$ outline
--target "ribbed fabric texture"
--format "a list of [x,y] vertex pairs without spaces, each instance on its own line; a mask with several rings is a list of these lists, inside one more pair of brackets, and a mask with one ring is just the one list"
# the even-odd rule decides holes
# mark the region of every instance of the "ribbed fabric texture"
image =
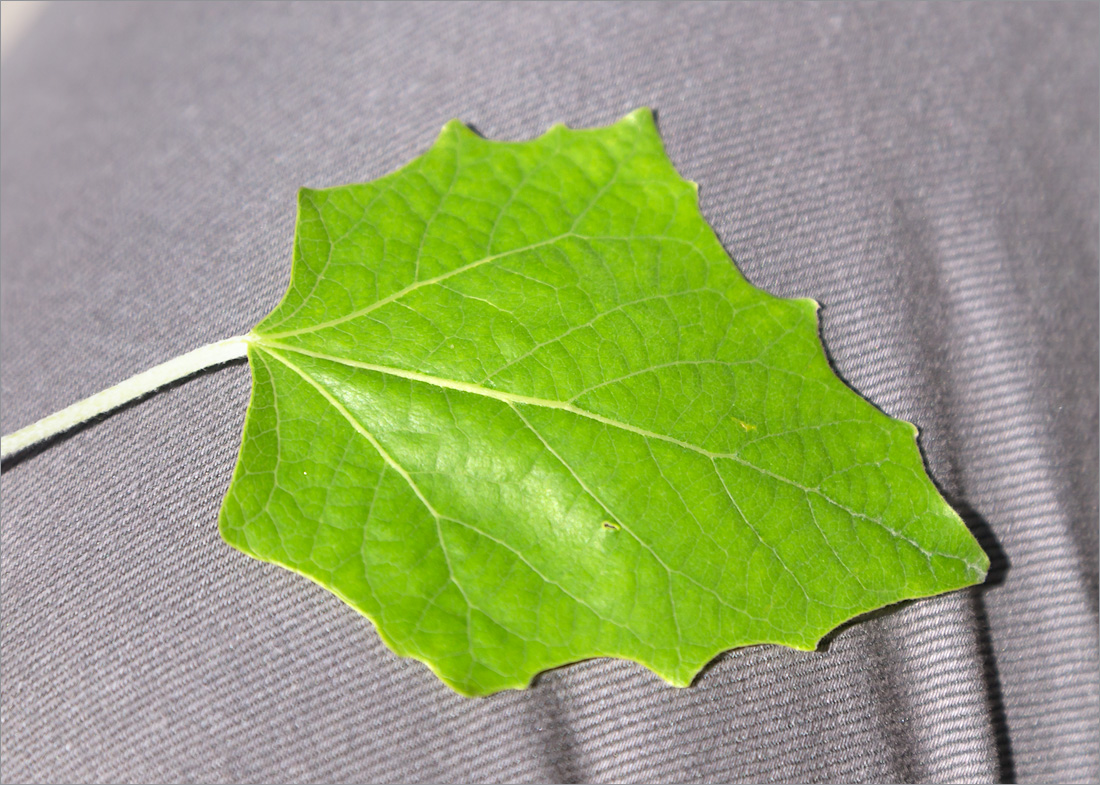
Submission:
[[366,620],[308,581],[230,550],[216,534],[216,513],[233,468],[250,382],[242,363],[157,394],[3,469],[0,532],[0,771],[4,782],[577,781],[1096,781],[1100,776],[1097,577],[1100,8],[1096,4],[702,5],[255,5],[154,4],[51,6],[5,60],[0,80],[0,358],[4,433],[200,344],[245,332],[277,303],[288,278],[296,189],[372,180],[425,150],[446,120],[457,116],[491,139],[529,139],[559,120],[576,127],[607,124],[640,105],[654,106],[669,153],[684,177],[700,182],[702,209],[744,274],[767,291],[822,302],[823,338],[838,373],[885,412],[917,423],[930,472],[991,554],[994,569],[986,586],[891,609],[840,629],[818,653],[763,646],[722,655],[690,688],[676,691],[636,664],[599,659],[544,674],[532,689],[473,701],[452,694],[421,665],[392,656]]

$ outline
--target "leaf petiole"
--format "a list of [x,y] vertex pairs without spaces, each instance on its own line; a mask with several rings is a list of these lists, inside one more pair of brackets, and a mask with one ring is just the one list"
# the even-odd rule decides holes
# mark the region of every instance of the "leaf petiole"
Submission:
[[248,334],[208,344],[163,363],[91,396],[0,439],[0,458],[5,459],[29,447],[95,418],[167,385],[203,370],[245,357],[252,334]]

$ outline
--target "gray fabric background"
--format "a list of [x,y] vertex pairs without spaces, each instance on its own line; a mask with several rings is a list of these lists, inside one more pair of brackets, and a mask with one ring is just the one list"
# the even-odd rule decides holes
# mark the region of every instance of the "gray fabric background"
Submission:
[[218,539],[215,515],[232,470],[249,389],[248,367],[240,363],[174,387],[3,469],[0,538],[0,770],[4,781],[789,781],[1095,781],[1100,778],[1097,578],[1100,9],[1097,5],[191,5],[73,5],[49,8],[3,65],[0,170],[2,428],[5,433],[147,367],[204,343],[248,331],[279,299],[288,277],[296,188],[375,179],[427,148],[446,119],[459,116],[489,138],[528,139],[558,120],[577,126],[604,125],[643,103],[654,107],[670,154],[683,176],[700,182],[703,210],[744,273],[768,291],[821,300],[824,338],[838,372],[886,413],[916,422],[930,471],[988,549],[995,565],[987,586],[897,608],[844,628],[816,654],[761,647],[724,654],[689,689],[675,690],[631,662],[593,661],[544,674],[533,689],[474,701],[451,694],[421,665],[392,656],[365,620],[310,582],[232,551]]

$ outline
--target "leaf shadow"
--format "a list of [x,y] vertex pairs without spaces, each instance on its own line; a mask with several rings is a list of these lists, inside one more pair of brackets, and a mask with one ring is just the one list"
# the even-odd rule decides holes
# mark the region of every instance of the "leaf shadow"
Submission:
[[974,612],[976,617],[979,654],[982,660],[988,707],[1000,773],[999,782],[1017,782],[1016,771],[1003,694],[985,599],[986,593],[1002,585],[1011,567],[1011,563],[987,521],[965,500],[954,498],[948,493],[944,493],[945,498],[960,515],[989,558],[990,564],[985,582],[972,590]]
[[[975,617],[978,654],[982,662],[982,673],[999,772],[998,782],[1016,782],[1016,769],[1007,720],[1003,691],[991,635],[985,600],[985,593],[1002,585],[1010,568],[1010,561],[985,519],[968,503],[945,493],[945,498],[962,518],[989,558],[990,565],[985,582],[969,590]],[[817,652],[827,652],[832,643],[847,630],[865,622],[890,616],[907,607],[918,600],[907,600],[857,616],[824,635],[817,648]]]
[[0,462],[0,474],[5,473],[16,466],[39,455],[54,446],[61,443],[119,413],[128,410],[155,395],[181,386],[202,375],[231,366],[246,363],[246,358],[242,357],[200,369],[189,375],[173,381],[134,399],[30,446],[25,449],[4,458]]

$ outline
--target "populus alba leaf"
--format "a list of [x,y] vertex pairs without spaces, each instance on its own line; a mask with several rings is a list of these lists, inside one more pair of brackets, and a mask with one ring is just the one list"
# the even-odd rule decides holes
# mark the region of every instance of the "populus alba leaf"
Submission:
[[369,618],[394,652],[423,661],[448,685],[469,696],[524,686],[545,669],[601,655],[636,660],[681,687],[722,650],[765,642],[812,650],[824,634],[850,618],[888,604],[956,589],[982,581],[988,558],[925,474],[912,425],[883,415],[834,376],[820,345],[815,302],[771,297],[742,278],[699,212],[696,185],[680,178],[665,154],[650,111],[641,109],[606,129],[574,131],[557,125],[535,141],[489,142],[453,120],[428,152],[395,173],[366,184],[300,192],[290,287],[281,303],[251,334],[248,355],[254,381],[240,456],[219,522],[224,538],[243,552],[310,577]]

